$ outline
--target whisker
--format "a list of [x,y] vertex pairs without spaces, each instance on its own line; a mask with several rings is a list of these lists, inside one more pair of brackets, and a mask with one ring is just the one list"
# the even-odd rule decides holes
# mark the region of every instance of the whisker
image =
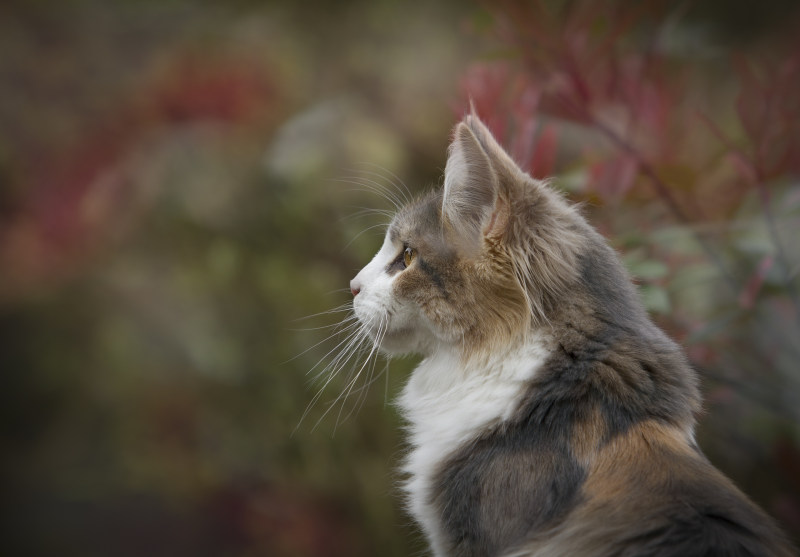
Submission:
[[[376,382],[381,375],[375,376],[375,370],[379,356],[379,350],[386,332],[386,321],[382,320],[379,331],[376,335],[374,357],[372,360],[372,365],[369,367],[365,384],[355,390],[351,387],[350,392],[347,396],[358,393],[358,397],[351,411],[344,417],[344,422],[354,413],[360,411],[366,400],[369,387]],[[371,352],[370,356],[374,355]]]
[[[343,393],[338,396],[334,404],[341,399],[342,403],[334,427],[334,433],[340,422],[342,413],[344,407],[344,403],[351,393],[352,389],[364,370],[367,368],[371,358],[377,351],[378,344],[374,343],[372,348],[364,361],[347,385]],[[376,340],[380,337],[383,327],[379,325],[379,330],[376,336]]]
[[[381,176],[385,179],[386,179],[395,187],[399,187],[407,193],[409,199],[414,197],[411,191],[399,176],[390,170],[378,164],[370,162],[364,162],[362,163],[355,163],[360,166],[369,166],[388,174],[392,179],[387,178],[386,176]],[[371,173],[380,176],[380,173]]]
[[[332,409],[343,397],[347,391],[347,388],[345,388],[344,392],[338,395],[336,399],[331,403],[326,411],[320,417],[315,425],[312,430],[316,429],[316,428]],[[355,377],[348,384],[357,379],[361,372],[363,366],[355,373]],[[338,424],[337,422],[334,427],[334,434]]]
[[316,375],[315,380],[319,380],[319,378],[327,374],[328,378],[323,385],[323,389],[329,384],[331,379],[337,375],[342,370],[349,360],[361,350],[361,345],[365,341],[362,329],[357,329],[347,338],[345,347]]
[[[292,322],[296,322],[306,320],[317,317],[352,310],[352,300],[351,300],[333,309],[328,310],[294,319]],[[340,289],[332,292],[344,292],[349,289]]]
[[362,176],[346,176],[338,179],[333,179],[333,181],[361,187],[354,191],[362,191],[375,194],[392,204],[396,210],[400,209],[404,203],[404,199],[393,192],[390,189],[376,181]]
[[[366,332],[366,328],[362,325],[356,332],[340,352],[318,375],[319,378],[326,373],[330,376],[326,382],[323,388],[329,384],[331,379],[339,374],[353,357],[356,356],[356,362],[365,350],[364,345],[369,343],[369,338]],[[352,372],[348,377],[352,376]]]
[[[376,195],[380,197],[388,203],[392,205],[394,213],[398,212],[401,208],[399,202],[394,200],[380,192],[374,191],[376,190],[365,186],[361,188],[352,188],[346,191],[351,192],[363,192],[370,193]],[[362,185],[349,181],[347,183],[354,185]],[[392,213],[392,211],[386,210],[387,212]]]
[[[315,369],[332,353],[344,344],[348,348],[354,340],[359,338],[359,334],[362,332],[357,323],[356,323],[346,327],[345,331],[353,328],[354,330],[347,334],[346,338],[340,342],[320,359],[317,364],[306,372],[307,376]],[[343,349],[334,359],[332,363],[336,362],[343,354],[347,352],[347,349]],[[318,377],[327,372],[331,364],[328,364],[321,372]]]
[[354,315],[346,318],[343,321],[331,324],[316,327],[302,328],[294,328],[286,329],[287,331],[296,332],[300,332],[320,330],[341,327],[345,323],[357,319]]
[[[377,353],[373,359],[373,350],[367,356],[358,372],[347,385],[339,412],[337,418],[335,427],[342,422],[342,414],[346,400],[354,394],[358,392],[358,397],[349,412],[344,418],[344,422],[358,409],[360,409],[366,396],[366,387],[370,384],[370,380],[372,375],[372,370],[377,359]],[[355,386],[357,381],[364,370],[367,370],[367,380],[365,385],[356,389]],[[380,329],[377,336],[378,339],[381,334]],[[373,348],[377,348],[377,341]],[[374,364],[370,368],[370,361]]]
[[344,251],[363,234],[373,229],[378,228],[388,228],[387,224],[382,223],[368,227],[360,232],[349,241],[342,250],[342,252]]
[[388,403],[389,397],[389,364],[388,359],[384,365],[384,369],[382,372],[385,378],[384,395],[384,409]]
[[[308,414],[320,399],[326,388],[336,376],[341,368],[351,359],[354,354],[352,340],[347,349],[343,350],[337,357],[337,359],[346,356],[342,366],[338,366],[338,369],[332,370],[328,378],[322,387],[317,392],[307,406],[292,434],[293,435],[304,421]],[[314,431],[321,421],[330,410],[326,410],[320,418],[312,428]],[[359,342],[366,340],[364,336],[355,336]],[[327,371],[336,359],[325,368]],[[363,327],[356,332],[363,333]],[[356,347],[359,345],[356,342]]]
[[[332,334],[284,362],[280,365],[285,365],[304,355],[318,346],[327,342],[346,331],[356,326],[358,323],[352,323],[339,330],[335,330]],[[320,361],[308,372],[310,372],[319,365]],[[348,321],[346,320],[336,325],[342,325]],[[324,359],[330,353],[330,352],[322,358]],[[354,319],[347,318],[351,321]],[[336,349],[335,346],[332,351]]]
[[350,288],[340,288],[327,292],[326,295],[330,295],[340,293],[346,292],[350,292]]
[[378,172],[366,170],[360,170],[362,173],[376,177],[386,181],[397,191],[398,191],[405,203],[409,203],[414,196],[405,184],[398,176],[387,169],[379,165],[367,162],[368,163],[361,163],[360,166],[370,166],[391,175],[387,176]]
[[[334,422],[333,433],[344,422],[363,407],[367,400],[369,389],[384,375],[388,376],[388,360],[382,368],[378,368],[378,361],[381,357],[380,349],[389,327],[389,315],[382,314],[366,322],[358,318],[353,311],[353,305],[350,301],[336,308],[303,318],[340,313],[345,310],[349,312],[340,322],[300,330],[329,330],[331,334],[296,356],[291,361],[327,343],[333,345],[306,373],[318,387],[302,414],[292,436],[306,420],[311,412],[320,402],[323,396],[335,381],[342,382],[338,394],[325,404],[310,430],[314,431],[336,408],[336,418]],[[383,393],[388,399],[388,377]],[[349,368],[348,373],[342,373]]]
[[340,222],[353,219],[362,217],[368,215],[376,215],[388,218],[389,219],[393,218],[395,213],[391,212],[393,211],[372,208],[368,208],[356,206],[350,206],[349,208],[355,209],[359,209],[359,210],[349,215],[340,218],[339,221]]
[[[361,338],[364,342],[354,344],[347,358],[340,363],[336,363],[332,372],[336,374],[358,353],[356,360],[356,364],[348,375],[347,382],[343,389],[323,415],[323,418],[340,400],[343,406],[355,384],[370,361],[371,356],[375,353],[377,348],[375,343],[370,342],[369,336],[367,332],[369,325],[365,323],[360,330],[363,334]],[[368,351],[364,346],[366,344],[372,344]]]

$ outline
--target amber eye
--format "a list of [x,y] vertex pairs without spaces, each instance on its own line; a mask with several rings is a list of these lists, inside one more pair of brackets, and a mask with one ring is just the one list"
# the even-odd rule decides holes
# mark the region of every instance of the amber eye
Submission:
[[415,257],[416,254],[415,251],[411,248],[406,247],[404,251],[404,263],[406,267],[410,266],[410,265]]

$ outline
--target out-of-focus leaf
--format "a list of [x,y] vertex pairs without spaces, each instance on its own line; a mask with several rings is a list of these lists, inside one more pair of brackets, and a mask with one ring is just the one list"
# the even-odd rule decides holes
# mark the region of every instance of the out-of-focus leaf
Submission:
[[655,260],[645,260],[634,262],[628,266],[629,271],[634,277],[645,280],[653,280],[661,278],[667,275],[669,269],[663,262]]
[[742,252],[748,254],[755,256],[772,255],[775,251],[775,245],[763,221],[759,220],[752,220],[740,228],[736,237],[736,248]]
[[697,178],[697,170],[686,164],[665,164],[657,167],[656,172],[659,177],[667,186],[681,190],[692,190],[695,186]]
[[636,279],[641,279],[645,281],[650,281],[662,278],[667,275],[669,269],[666,264],[660,261],[647,258],[645,247],[641,247],[626,252],[622,258],[625,265],[631,275]]
[[529,166],[531,175],[537,178],[548,178],[553,174],[554,170],[558,146],[558,133],[556,127],[551,124],[547,124],[543,128],[535,144],[530,166]]
[[688,345],[702,343],[713,337],[728,328],[731,324],[740,314],[739,309],[726,312],[725,313],[709,321],[699,328],[688,335],[684,342]]
[[655,313],[665,314],[669,312],[671,307],[670,300],[666,290],[658,286],[650,284],[642,285],[639,289],[643,303],[648,310]]
[[763,257],[757,268],[748,279],[739,296],[739,304],[746,308],[752,307],[766,278],[767,275],[774,265],[774,257],[770,255]]
[[668,226],[659,228],[649,233],[649,240],[672,253],[687,256],[701,254],[701,249],[694,231],[693,232],[688,226]]
[[724,284],[717,268],[707,261],[680,266],[672,276],[669,285],[670,295],[674,302],[676,308],[680,308],[685,314],[699,320],[707,319],[709,315],[719,303],[718,296],[724,293]]
[[590,165],[588,187],[599,194],[603,198],[613,198],[625,195],[633,185],[638,169],[638,161],[625,153],[607,160]]

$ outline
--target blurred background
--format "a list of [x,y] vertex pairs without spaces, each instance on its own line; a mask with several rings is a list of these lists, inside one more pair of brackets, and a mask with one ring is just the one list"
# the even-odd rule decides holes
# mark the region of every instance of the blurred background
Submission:
[[508,1],[483,5],[457,1],[419,4],[389,0],[337,2],[19,0],[0,5],[0,430],[2,434],[3,555],[234,556],[318,557],[422,555],[425,545],[399,504],[397,464],[402,454],[401,421],[392,402],[414,364],[412,359],[377,364],[350,386],[346,368],[331,378],[323,371],[337,353],[336,324],[346,317],[347,282],[380,245],[389,195],[435,187],[442,177],[450,129],[472,102],[519,162],[536,177],[552,176],[621,253],[656,321],[684,345],[702,377],[706,412],[700,419],[698,441],[711,460],[779,521],[796,541],[800,535],[800,26],[796,2],[683,2]]

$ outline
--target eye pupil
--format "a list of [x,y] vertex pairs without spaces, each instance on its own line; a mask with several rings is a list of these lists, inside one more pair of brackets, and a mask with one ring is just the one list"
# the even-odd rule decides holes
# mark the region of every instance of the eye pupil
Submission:
[[415,256],[415,251],[411,248],[405,248],[404,253],[404,263],[407,268],[410,265],[413,260]]

